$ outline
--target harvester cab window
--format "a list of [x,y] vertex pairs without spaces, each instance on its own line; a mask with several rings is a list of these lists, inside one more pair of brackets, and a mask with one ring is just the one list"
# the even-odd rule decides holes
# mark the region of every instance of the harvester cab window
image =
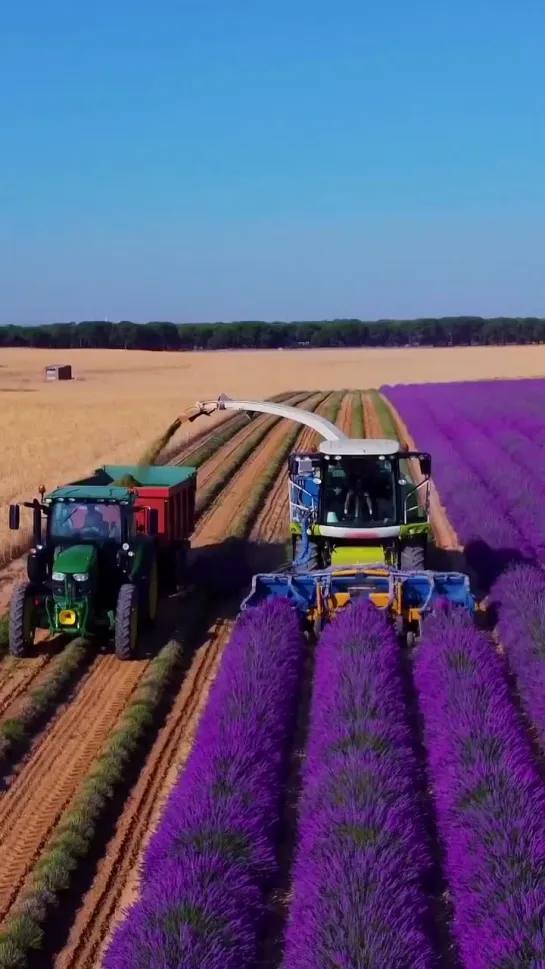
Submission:
[[390,524],[395,522],[395,498],[394,469],[391,461],[377,457],[349,457],[329,464],[325,492],[325,510],[327,523],[337,523],[354,527],[364,527],[374,524]]

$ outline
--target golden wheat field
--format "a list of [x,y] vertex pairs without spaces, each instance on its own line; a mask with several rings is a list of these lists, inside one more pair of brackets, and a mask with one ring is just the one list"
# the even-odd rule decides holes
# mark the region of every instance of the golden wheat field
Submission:
[[[145,448],[179,412],[199,398],[214,397],[221,393],[258,399],[292,389],[376,388],[385,383],[444,381],[545,375],[545,347],[484,348],[260,351],[167,354],[139,351],[70,350],[58,353],[46,350],[4,349],[0,352],[0,437],[2,452],[0,479],[0,563],[10,557],[12,547],[6,507],[11,501],[33,496],[41,482],[49,489],[105,462],[130,462],[137,459]],[[53,363],[71,363],[75,378],[72,382],[44,383],[43,366]],[[176,440],[181,445],[202,427],[202,421],[182,428]]]

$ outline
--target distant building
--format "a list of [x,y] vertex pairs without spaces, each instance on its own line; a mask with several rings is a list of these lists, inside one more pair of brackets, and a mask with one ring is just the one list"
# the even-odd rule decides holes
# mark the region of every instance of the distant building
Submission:
[[72,380],[72,369],[70,365],[50,365],[45,367],[45,371],[44,375],[46,381],[67,380]]

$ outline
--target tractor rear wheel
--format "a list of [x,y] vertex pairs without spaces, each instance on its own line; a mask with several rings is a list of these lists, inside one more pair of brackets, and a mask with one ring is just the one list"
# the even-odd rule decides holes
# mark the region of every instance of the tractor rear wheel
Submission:
[[412,543],[410,544],[402,545],[400,555],[400,568],[404,571],[424,571],[426,568],[426,546],[421,543]]
[[8,633],[10,654],[20,658],[28,655],[34,643],[36,624],[35,606],[32,588],[29,583],[16,585],[11,599],[9,615]]
[[129,660],[135,653],[138,631],[138,591],[135,585],[129,584],[123,584],[120,588],[117,601],[115,629],[115,651],[118,658],[122,660]]

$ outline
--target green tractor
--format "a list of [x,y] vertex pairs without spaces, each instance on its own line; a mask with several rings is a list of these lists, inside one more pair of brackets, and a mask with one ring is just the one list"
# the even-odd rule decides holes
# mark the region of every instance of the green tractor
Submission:
[[[33,510],[33,543],[27,558],[28,581],[16,587],[11,600],[9,618],[9,648],[12,655],[23,658],[31,652],[38,629],[74,637],[113,636],[117,656],[124,661],[134,656],[140,626],[155,621],[160,593],[180,585],[190,535],[194,526],[196,469],[183,467],[141,467],[105,465],[89,477],[47,493],[41,488],[41,498],[23,505]],[[20,528],[20,505],[10,505],[9,524],[14,531]],[[123,479],[135,481],[134,486],[122,486]]]

